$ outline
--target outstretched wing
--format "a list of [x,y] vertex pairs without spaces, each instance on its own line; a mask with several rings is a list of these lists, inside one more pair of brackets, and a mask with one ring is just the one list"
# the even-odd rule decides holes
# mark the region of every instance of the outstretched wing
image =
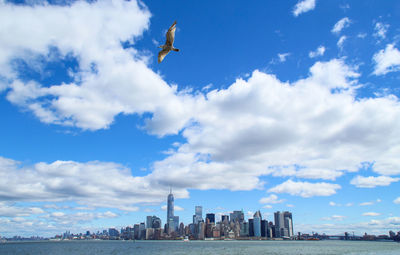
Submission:
[[166,34],[166,45],[171,46],[173,45],[174,41],[176,27],[176,23],[178,22],[175,21],[168,30]]
[[164,49],[160,51],[158,55],[158,63],[161,63],[165,57],[170,51],[171,50],[166,49]]

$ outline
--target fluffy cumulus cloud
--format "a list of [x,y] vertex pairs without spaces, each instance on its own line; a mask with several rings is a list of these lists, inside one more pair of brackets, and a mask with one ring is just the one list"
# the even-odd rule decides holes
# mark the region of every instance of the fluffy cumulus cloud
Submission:
[[393,202],[396,204],[400,204],[400,197],[396,198]]
[[390,72],[393,72],[400,71],[400,52],[397,48],[396,49],[394,44],[388,44],[385,49],[380,50],[380,51],[375,54],[374,53],[373,59],[375,66],[373,74],[378,75],[384,75]]
[[300,196],[306,198],[316,196],[330,196],[336,194],[336,190],[340,189],[342,187],[340,185],[336,184],[322,182],[318,183],[302,182],[296,182],[289,180],[272,188],[268,190],[269,192],[282,193],[287,193],[296,196]]
[[386,38],[386,34],[390,26],[389,24],[385,24],[381,22],[377,22],[375,25],[374,29],[375,31],[373,35],[374,36],[381,39],[385,39]]
[[[209,91],[193,108],[193,118],[196,124],[187,126],[182,133],[187,142],[180,145],[165,159],[154,163],[153,175],[160,176],[162,181],[180,187],[189,187],[200,189],[215,189],[248,190],[263,187],[264,183],[259,177],[265,175],[311,179],[334,180],[349,171],[356,171],[361,167],[363,162],[374,161],[373,171],[383,174],[400,174],[397,154],[399,150],[400,105],[397,97],[391,95],[378,98],[355,99],[358,73],[341,60],[335,59],[328,62],[318,62],[310,68],[310,76],[290,84],[282,82],[274,76],[256,70],[247,80],[239,79],[226,89]],[[338,187],[326,182],[329,192],[320,194],[333,194]],[[305,187],[314,183],[299,183]]]
[[296,17],[303,13],[310,11],[314,9],[316,5],[316,0],[301,0],[303,1],[299,1],[295,6],[293,10],[293,15]]
[[[390,95],[384,97],[356,99],[357,79],[359,75],[356,70],[338,58],[327,62],[317,62],[311,67],[309,76],[291,83],[282,82],[275,76],[256,70],[247,80],[239,79],[226,89],[214,90],[194,96],[186,95],[173,97],[186,107],[182,112],[166,107],[162,109],[165,119],[150,129],[160,135],[166,132],[163,125],[190,112],[189,118],[195,121],[183,127],[182,134],[186,141],[173,147],[169,155],[151,166],[152,172],[145,176],[139,177],[132,176],[131,171],[116,163],[58,161],[50,163],[38,163],[30,167],[19,169],[18,164],[10,159],[3,159],[0,197],[7,200],[47,200],[76,199],[90,206],[111,206],[129,209],[135,203],[162,201],[169,186],[173,187],[178,197],[188,197],[188,189],[218,189],[241,190],[263,189],[265,184],[260,177],[269,175],[289,178],[334,180],[347,172],[357,171],[364,162],[373,161],[373,171],[386,175],[400,174],[398,154],[400,150],[400,105],[397,97]],[[341,186],[326,182],[307,182],[290,180],[270,189],[271,192],[298,195],[304,197],[333,195]],[[23,188],[9,192],[9,182]],[[36,91],[37,84],[24,84],[25,88]]]
[[259,202],[263,204],[275,204],[282,203],[286,200],[282,199],[278,199],[278,196],[274,194],[269,195],[271,196],[265,197],[260,199]]
[[322,46],[320,46],[314,51],[309,52],[309,57],[311,58],[320,57],[318,56],[323,56],[325,52],[326,48],[325,47],[321,45]]
[[[137,211],[138,207],[132,205],[142,203],[160,202],[165,200],[165,194],[169,187],[159,186],[156,180],[150,180],[152,177],[136,177],[131,175],[131,170],[115,163],[101,162],[96,161],[92,162],[81,163],[72,161],[56,161],[52,163],[47,163],[41,162],[31,166],[20,167],[19,162],[0,157],[0,200],[5,201],[78,201],[80,204],[95,207],[101,207],[116,208],[127,211]],[[17,214],[24,215],[28,213],[40,213],[39,208],[27,208],[23,210],[20,208],[13,208],[1,207],[0,214],[9,214],[13,212]],[[179,197],[187,197],[187,191],[176,189],[174,193]]]
[[[129,42],[132,46],[149,26],[150,12],[135,1],[116,1],[107,0],[90,2],[78,1],[66,6],[40,5],[24,6],[1,2],[0,7],[1,26],[0,33],[1,40],[0,45],[0,75],[9,81],[6,91],[8,100],[26,110],[30,111],[43,122],[78,127],[84,129],[95,130],[109,127],[117,114],[140,114],[151,111],[152,117],[146,122],[150,132],[159,134],[176,133],[188,120],[183,116],[187,114],[185,104],[191,104],[185,100],[185,95],[178,92],[176,87],[170,86],[157,74],[147,67],[147,57],[131,47],[124,49],[121,42]],[[69,72],[72,81],[65,83],[43,85],[36,81],[26,81],[20,77],[21,73],[18,63],[22,63],[26,66],[39,72],[45,63],[53,61],[63,62],[71,58],[77,60],[77,67]]]
[[285,62],[288,56],[290,56],[290,53],[281,53],[283,54],[278,54],[279,61],[281,62]]
[[[119,216],[118,214],[110,211],[100,212],[83,212],[71,213],[59,211],[41,214],[36,217],[0,217],[0,230],[3,235],[12,235],[16,233],[23,236],[29,236],[36,235],[40,232],[42,236],[51,236],[63,229],[68,229],[75,233],[83,232],[79,224],[91,222],[94,220],[115,218]],[[88,230],[89,226],[85,229]]]
[[343,17],[345,18],[340,19],[334,26],[331,31],[332,33],[339,34],[343,29],[348,27],[351,23],[351,20],[347,17]]
[[42,214],[46,212],[41,208],[37,207],[28,207],[16,206],[8,203],[0,202],[0,217],[23,217],[30,216],[38,214]]
[[360,176],[358,175],[352,179],[350,183],[355,186],[361,188],[373,188],[379,186],[388,186],[392,183],[395,182],[399,182],[400,178],[395,178],[387,176],[380,176],[376,177],[372,176],[366,177]]
[[[115,162],[85,162],[65,161],[41,162],[23,167],[12,159],[0,158],[0,198],[4,201],[54,201],[73,200],[90,207],[112,207],[130,211],[138,210],[135,204],[165,201],[165,192],[171,185],[177,198],[188,197],[188,189],[218,189],[241,190],[264,189],[264,176],[277,176],[290,179],[274,187],[268,187],[270,192],[291,194],[304,197],[333,195],[342,187],[332,182],[347,172],[355,172],[366,162],[374,162],[372,170],[384,176],[400,174],[400,102],[394,94],[371,98],[357,98],[359,72],[340,58],[313,64],[305,78],[283,83],[277,76],[256,70],[247,79],[238,79],[227,88],[189,94],[169,85],[156,73],[148,67],[146,56],[132,47],[123,48],[120,43],[128,41],[133,47],[149,24],[150,13],[135,1],[106,1],[91,2],[76,2],[66,6],[37,5],[22,6],[1,2],[0,15],[1,22],[0,37],[5,39],[0,41],[0,75],[11,81],[2,89],[10,102],[32,112],[43,122],[77,127],[92,130],[107,128],[117,114],[135,114],[150,113],[151,117],[145,121],[145,130],[159,136],[180,132],[184,139],[182,143],[172,147],[168,155],[150,166],[151,172],[144,176],[133,176],[131,170]],[[32,68],[44,57],[61,61],[67,58],[76,58],[77,68],[70,71],[72,82],[57,84],[41,84],[37,81],[25,81],[14,66],[21,61]],[[314,5],[316,1],[302,1],[297,15]],[[342,21],[335,30],[340,32],[350,21]],[[393,60],[385,62],[386,68],[393,67]],[[312,179],[312,182],[297,179]]]

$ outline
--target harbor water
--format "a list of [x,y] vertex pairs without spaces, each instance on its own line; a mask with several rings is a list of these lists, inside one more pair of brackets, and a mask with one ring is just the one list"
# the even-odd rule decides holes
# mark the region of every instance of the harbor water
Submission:
[[178,241],[79,241],[45,241],[43,242],[22,242],[6,243],[0,244],[0,254],[34,255],[39,254],[47,255],[74,254],[110,254],[114,255],[123,254],[135,254],[146,255],[165,254],[171,255],[178,254],[182,255],[187,254],[205,254],[244,255],[248,254],[254,255],[259,254],[280,255],[301,254],[314,255],[318,254],[341,255],[345,254],[358,255],[400,255],[400,243],[392,242],[343,241],[192,241],[188,242]]

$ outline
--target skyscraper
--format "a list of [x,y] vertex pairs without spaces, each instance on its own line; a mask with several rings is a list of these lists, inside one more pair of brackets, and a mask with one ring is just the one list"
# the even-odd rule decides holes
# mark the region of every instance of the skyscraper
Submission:
[[249,236],[252,237],[254,236],[254,219],[250,219],[248,220],[249,228]]
[[268,237],[268,230],[269,232],[268,228],[269,230],[268,221],[266,220],[261,220],[261,236],[264,237]]
[[275,233],[276,237],[290,237],[294,235],[292,217],[292,213],[287,211],[281,212],[278,211],[274,213],[275,221]]
[[146,219],[146,228],[161,228],[161,219],[156,216],[147,216]]
[[155,216],[153,216],[152,219],[152,228],[161,228],[162,224],[161,219]]
[[152,220],[152,216],[147,216],[146,219],[146,228],[153,228]]
[[167,221],[168,223],[170,219],[173,219],[174,215],[174,197],[171,191],[170,192],[169,196],[168,194],[167,203]]
[[244,212],[242,211],[232,211],[234,212],[230,213],[230,218],[232,222],[234,222],[239,221],[237,222],[242,223],[244,220]]
[[287,230],[289,238],[290,236],[291,238],[294,234],[293,227],[292,217],[292,213],[287,211],[285,211],[284,213],[283,211],[284,219],[284,225]]
[[283,237],[284,233],[284,214],[279,211],[278,211],[274,213],[275,225],[275,233],[276,237]]
[[261,237],[261,215],[260,211],[257,211],[254,215],[253,220],[254,236],[257,237]]
[[221,218],[221,222],[229,222],[229,216],[227,215],[222,215]]
[[174,226],[174,230],[172,231],[178,231],[179,229],[179,216],[174,216],[173,218]]
[[215,214],[213,213],[207,213],[206,215],[206,219],[209,219],[209,223],[215,223]]
[[168,195],[167,202],[167,219],[168,229],[168,233],[171,233],[175,231],[175,227],[174,210],[174,197],[171,190],[170,189],[170,194]]
[[202,214],[202,206],[195,206],[195,215],[193,215],[193,222],[194,224],[198,224],[198,223],[203,221]]

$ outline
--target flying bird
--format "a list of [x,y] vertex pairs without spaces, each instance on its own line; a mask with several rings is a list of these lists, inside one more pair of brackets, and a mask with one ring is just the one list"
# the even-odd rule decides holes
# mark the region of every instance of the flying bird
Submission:
[[164,45],[158,47],[163,49],[158,53],[158,63],[161,63],[167,54],[172,50],[177,52],[180,50],[176,48],[175,49],[173,45],[175,36],[176,24],[177,22],[175,21],[168,30],[166,34],[166,41]]

